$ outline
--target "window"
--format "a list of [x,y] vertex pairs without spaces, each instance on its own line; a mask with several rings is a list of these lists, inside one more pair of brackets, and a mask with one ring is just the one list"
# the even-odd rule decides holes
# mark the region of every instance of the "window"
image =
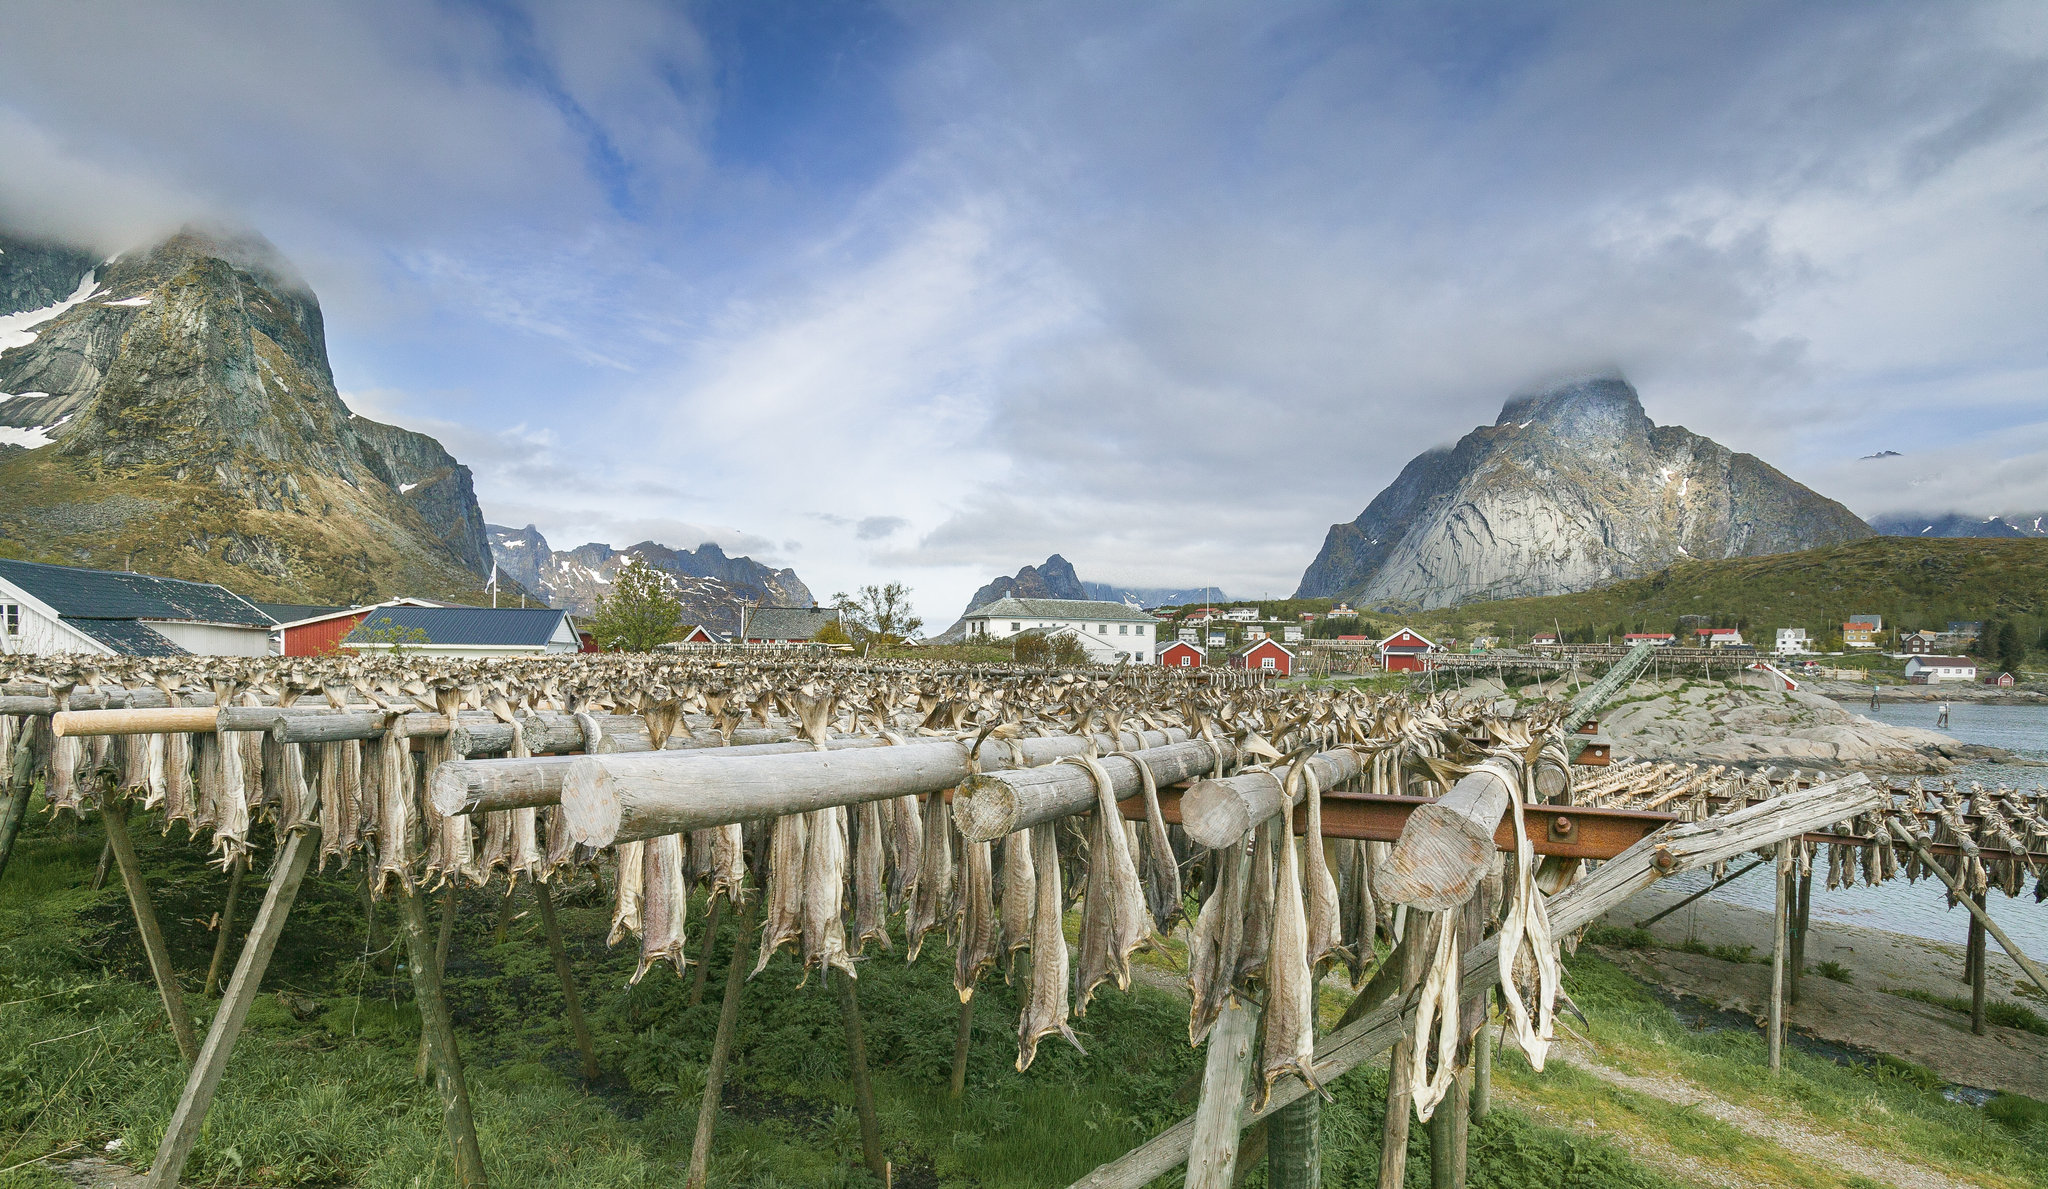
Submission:
[[1020,623],[1013,621],[1010,625],[1010,630],[1014,632],[1020,630]]
[[1122,635],[1128,634],[1129,630],[1129,624],[1119,624],[1119,634]]
[[4,604],[4,634],[8,636],[19,636],[20,609],[18,604]]
[[1106,635],[1108,626],[1109,625],[1103,624],[1098,626],[1098,635]]
[[1142,636],[1146,634],[1146,630],[1145,625],[1140,624],[1135,626],[1135,634]]
[[1261,661],[1261,668],[1265,670],[1271,670],[1276,668],[1276,658],[1270,657],[1264,657]]

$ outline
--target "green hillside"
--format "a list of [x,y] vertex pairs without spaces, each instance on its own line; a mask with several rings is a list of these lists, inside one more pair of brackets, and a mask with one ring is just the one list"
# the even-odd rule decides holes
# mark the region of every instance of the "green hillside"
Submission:
[[1490,633],[1520,641],[1540,628],[1599,638],[1628,631],[1680,631],[1682,616],[1705,616],[1705,625],[1742,627],[1750,640],[1767,643],[1776,627],[1803,627],[1820,642],[1839,641],[1840,624],[1853,613],[1880,614],[1887,629],[1940,628],[1955,620],[2012,621],[2030,646],[2048,629],[2048,540],[1875,538],[1788,554],[1684,562],[1656,573],[1575,594],[1469,604],[1456,608],[1407,614],[1390,611],[1368,612],[1374,622],[1403,623],[1463,639]]

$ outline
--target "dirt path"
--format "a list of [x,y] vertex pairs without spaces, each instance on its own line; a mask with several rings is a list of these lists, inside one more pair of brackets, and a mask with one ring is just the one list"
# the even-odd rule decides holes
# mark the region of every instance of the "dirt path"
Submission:
[[[1749,1135],[1770,1142],[1812,1164],[1825,1166],[1903,1189],[1967,1189],[1970,1184],[1862,1146],[1840,1135],[1811,1129],[1794,1118],[1771,1114],[1733,1103],[1685,1079],[1670,1075],[1631,1074],[1605,1065],[1574,1044],[1552,1049],[1552,1059],[1561,1059],[1608,1084],[1682,1107],[1694,1108]],[[1745,1184],[1735,1173],[1707,1169],[1682,1154],[1667,1150],[1656,1163],[1676,1163],[1697,1178],[1720,1184]]]

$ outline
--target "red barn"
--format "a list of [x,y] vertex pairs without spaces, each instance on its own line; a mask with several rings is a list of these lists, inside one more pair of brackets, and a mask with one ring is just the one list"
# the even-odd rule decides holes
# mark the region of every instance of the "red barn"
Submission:
[[1187,668],[1203,666],[1205,660],[1204,651],[1185,641],[1176,641],[1158,652],[1158,663],[1166,667]]
[[1230,658],[1231,667],[1259,671],[1282,677],[1290,675],[1293,654],[1282,645],[1268,637],[1239,650]]
[[341,642],[373,611],[386,607],[438,607],[443,605],[410,597],[367,605],[330,608],[299,607],[294,610],[312,613],[290,619],[274,613],[279,622],[274,634],[282,637],[282,656],[325,656],[339,654]]
[[1403,628],[1377,644],[1382,666],[1388,672],[1419,672],[1426,668],[1425,658],[1428,653],[1437,649],[1436,645],[1412,630]]

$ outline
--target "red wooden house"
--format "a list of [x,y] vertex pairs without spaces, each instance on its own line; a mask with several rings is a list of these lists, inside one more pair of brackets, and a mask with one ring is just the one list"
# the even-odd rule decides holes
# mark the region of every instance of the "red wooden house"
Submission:
[[310,616],[280,622],[276,631],[282,638],[282,656],[324,656],[339,654],[341,642],[372,612],[383,607],[399,606],[418,607],[437,607],[441,605],[423,600],[403,598],[380,603],[349,608],[330,608]]
[[1231,667],[1263,672],[1282,677],[1290,675],[1293,654],[1281,644],[1268,638],[1253,643],[1233,654],[1230,660]]
[[1159,651],[1157,658],[1159,664],[1165,667],[1184,668],[1201,667],[1206,661],[1202,650],[1189,642],[1177,640]]
[[1419,672],[1426,668],[1425,655],[1437,649],[1436,645],[1412,630],[1403,628],[1378,643],[1382,667],[1388,672]]

